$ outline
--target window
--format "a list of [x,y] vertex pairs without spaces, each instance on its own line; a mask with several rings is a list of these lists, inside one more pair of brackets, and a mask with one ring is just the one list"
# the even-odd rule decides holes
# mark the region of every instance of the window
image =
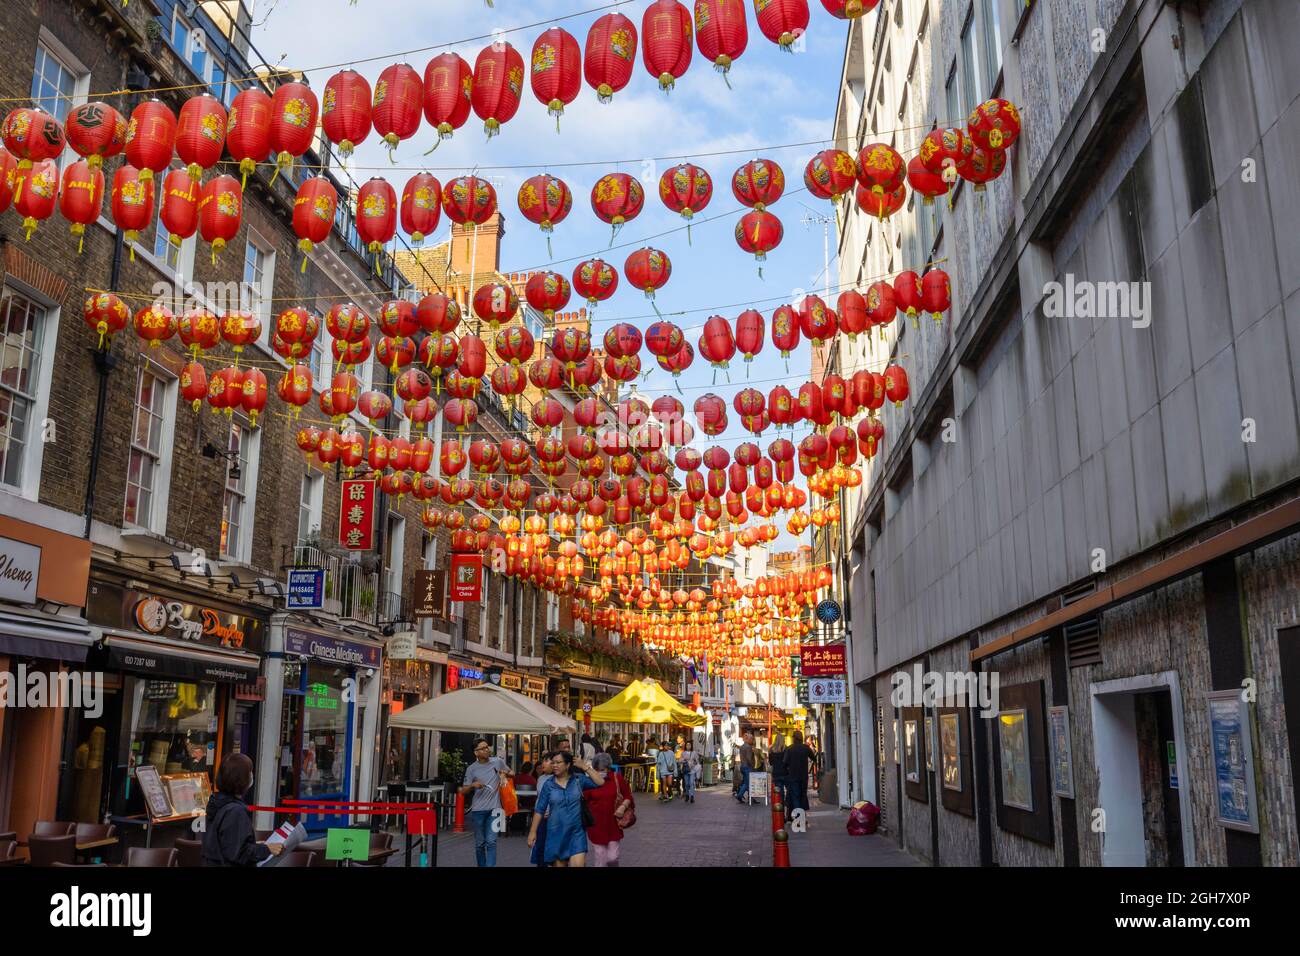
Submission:
[[181,4],[174,9],[169,43],[178,56],[185,60],[195,74],[208,83],[212,92],[220,99],[233,99],[233,91],[226,82],[224,65],[215,58],[208,48],[208,33],[188,20],[181,13]]
[[507,649],[506,638],[507,602],[508,586],[504,578],[499,589],[497,634],[495,646],[499,649]]
[[147,368],[142,368],[138,376],[133,427],[130,442],[126,491],[123,519],[124,525],[141,527],[160,534],[165,532],[170,453],[174,401],[170,382]]
[[83,71],[73,68],[67,59],[56,54],[43,39],[37,47],[31,93],[31,98],[34,105],[54,116],[62,125],[76,98],[78,82]]
[[270,312],[275,254],[256,240],[251,232],[246,246],[241,294],[244,309],[257,317],[262,323],[264,340],[270,329]]
[[999,0],[977,0],[981,8],[981,27],[984,51],[985,86],[987,95],[991,96],[1002,67],[1002,58]]
[[386,619],[395,619],[400,616],[400,599],[403,579],[405,519],[399,515],[390,513],[388,517],[387,530],[387,552],[384,571],[385,579],[384,583],[385,599],[384,615]]
[[324,482],[324,475],[308,473],[304,474],[301,488],[298,533],[298,544],[301,545],[314,538],[318,538],[321,531]]
[[34,491],[41,453],[40,436],[36,429],[42,416],[42,365],[50,360],[44,354],[48,311],[33,300],[6,287],[0,300],[0,316],[3,320],[0,343],[0,484],[27,492]]
[[974,30],[974,12],[973,6],[968,10],[961,34],[962,99],[962,111],[958,114],[959,118],[968,116],[981,100],[975,73]]
[[945,85],[945,97],[947,116],[946,126],[964,126],[964,119],[960,105],[960,95],[957,85],[956,73],[957,69],[956,61],[954,58],[949,70]]
[[536,309],[526,305],[523,310],[523,323],[525,327],[533,336],[536,341],[542,341],[545,337],[545,327],[543,319]]
[[[313,341],[307,360],[312,376],[313,382],[318,389],[323,387],[324,379],[328,369],[327,363],[329,355],[328,347],[325,341],[330,337],[326,334],[318,334]],[[324,326],[323,319],[317,314],[323,330]]]
[[195,236],[183,240],[178,244],[172,241],[172,237],[161,219],[161,209],[164,196],[162,186],[166,173],[155,179],[154,186],[158,207],[155,211],[155,236],[152,251],[152,257],[156,266],[166,274],[184,276],[190,274],[193,263]]
[[234,421],[231,426],[229,439],[227,468],[220,539],[220,553],[226,559],[248,563],[251,552],[251,537],[256,485],[257,451],[259,434],[240,421]]

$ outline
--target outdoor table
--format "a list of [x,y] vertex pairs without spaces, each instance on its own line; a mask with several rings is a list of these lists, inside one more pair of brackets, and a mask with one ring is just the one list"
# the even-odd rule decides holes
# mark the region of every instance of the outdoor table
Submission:
[[78,843],[74,846],[78,855],[86,854],[93,850],[114,846],[120,842],[118,837],[109,837],[107,838]]
[[[305,841],[298,845],[297,850],[317,852],[323,860],[327,849],[328,837],[323,837]],[[368,855],[367,862],[374,863],[384,860],[398,852],[398,848],[370,848]],[[326,865],[348,864],[353,861],[346,860],[340,861],[327,860]]]

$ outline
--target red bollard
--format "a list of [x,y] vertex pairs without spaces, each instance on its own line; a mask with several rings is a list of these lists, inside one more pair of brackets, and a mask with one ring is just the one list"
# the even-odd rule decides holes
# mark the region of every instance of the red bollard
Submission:
[[779,798],[771,805],[772,828],[773,834],[784,828],[784,807]]
[[465,823],[464,818],[465,814],[464,797],[462,794],[458,793],[456,798],[453,831],[457,833],[465,832]]
[[774,834],[774,853],[773,866],[777,868],[788,868],[791,866],[789,853],[788,836],[784,828],[777,830]]

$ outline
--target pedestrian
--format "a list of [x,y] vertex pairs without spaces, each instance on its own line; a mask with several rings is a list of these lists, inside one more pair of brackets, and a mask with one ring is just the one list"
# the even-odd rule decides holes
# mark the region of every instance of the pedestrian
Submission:
[[473,794],[470,812],[475,840],[476,864],[480,867],[495,867],[497,834],[492,825],[494,812],[501,808],[499,789],[503,777],[513,777],[513,773],[501,758],[493,756],[490,743],[484,738],[478,738],[474,743],[475,762],[466,767],[463,784],[458,790],[459,796]]
[[786,748],[784,734],[778,732],[774,736],[769,753],[769,762],[771,770],[774,789],[775,799],[786,807],[787,796],[786,783],[787,777]]
[[748,799],[750,776],[754,769],[755,763],[755,753],[752,733],[747,732],[742,735],[742,743],[739,749],[738,759],[741,772],[741,784],[740,789],[736,796],[737,801],[743,803]]
[[670,746],[666,744],[656,751],[655,759],[657,776],[660,783],[659,802],[668,802],[673,798],[672,790],[674,777],[677,767],[676,756]]
[[622,740],[621,735],[615,734],[606,748],[606,751],[616,763],[621,760],[625,752],[625,748]]
[[521,766],[519,771],[515,776],[515,783],[517,787],[525,786],[530,787],[536,787],[537,780],[533,773],[534,765],[531,761],[525,761]]
[[590,763],[599,751],[599,749],[594,739],[590,734],[584,733],[581,738],[580,743],[581,756],[585,762]]
[[808,825],[807,814],[809,810],[807,792],[809,772],[815,761],[814,752],[804,742],[802,732],[796,730],[793,735],[793,743],[785,752],[786,780],[787,793],[786,812],[787,820],[793,819],[795,809],[802,810],[804,817],[804,828]]
[[695,752],[693,742],[686,742],[680,764],[680,778],[685,802],[694,804],[695,800],[696,779],[700,769],[699,755]]
[[[533,847],[537,840],[537,832],[543,819],[547,819],[547,832],[543,858],[546,865],[562,867],[584,867],[588,848],[583,818],[583,792],[602,786],[605,776],[583,760],[563,751],[555,754],[552,762],[553,774],[540,791],[528,840],[529,848]],[[575,769],[584,775],[578,776],[573,773]]]
[[233,752],[225,757],[217,774],[217,792],[207,803],[201,857],[203,866],[255,866],[272,855],[278,855],[284,847],[282,843],[267,845],[256,841],[249,812],[244,797],[251,789],[253,778],[253,767],[248,755]]
[[[542,788],[553,775],[553,763],[555,751],[549,751],[543,755],[537,769],[537,794],[534,800],[534,810],[541,793]],[[537,866],[546,866],[544,856],[547,831],[547,822],[545,814],[537,830],[537,844],[531,847],[530,864]]]
[[605,782],[598,788],[587,790],[583,795],[591,814],[591,824],[585,828],[594,867],[619,867],[620,852],[623,830],[620,822],[628,811],[633,810],[635,805],[632,793],[624,777],[611,768],[612,760],[607,751],[594,757],[593,766],[605,776]]

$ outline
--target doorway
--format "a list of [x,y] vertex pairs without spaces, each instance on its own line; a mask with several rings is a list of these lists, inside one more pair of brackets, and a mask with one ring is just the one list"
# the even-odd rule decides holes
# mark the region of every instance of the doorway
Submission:
[[1173,866],[1196,865],[1191,831],[1181,696],[1176,672],[1165,672],[1092,684],[1090,690],[1095,758],[1099,781],[1099,801],[1104,815],[1103,866]]

